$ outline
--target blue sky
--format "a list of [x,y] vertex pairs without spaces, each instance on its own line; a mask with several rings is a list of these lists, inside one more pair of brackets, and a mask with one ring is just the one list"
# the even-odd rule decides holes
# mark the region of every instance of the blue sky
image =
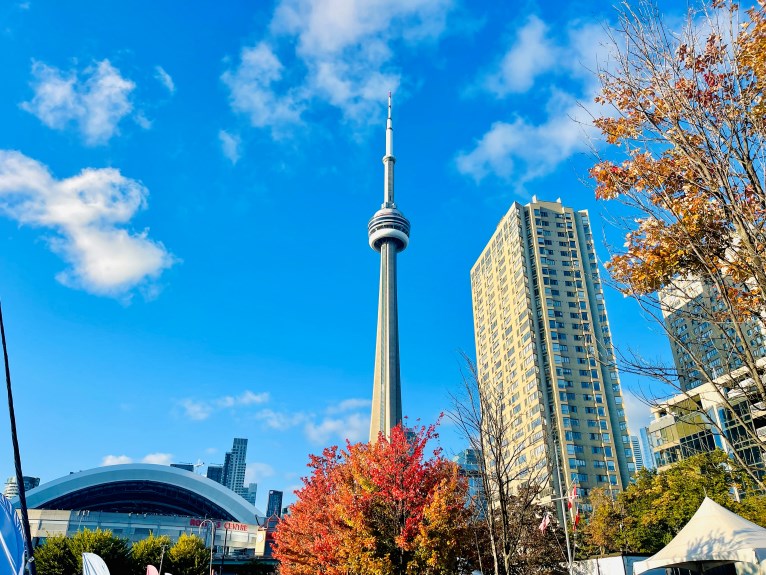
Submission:
[[[262,508],[268,489],[295,489],[309,453],[343,440],[366,438],[374,352],[379,258],[367,245],[366,224],[382,200],[386,92],[393,90],[397,203],[412,224],[411,245],[400,257],[399,294],[404,412],[428,424],[449,406],[448,392],[460,389],[461,349],[474,355],[469,269],[512,201],[528,201],[533,194],[600,214],[608,207],[595,202],[586,174],[593,160],[587,120],[596,86],[592,71],[605,57],[603,23],[613,19],[612,2],[460,2],[456,0],[279,0],[271,2],[122,3],[33,1],[0,5],[0,242],[0,288],[8,337],[24,472],[47,481],[77,470],[120,461],[221,463],[233,437],[249,437],[248,480],[259,482]],[[637,348],[650,357],[669,355],[663,335],[643,319],[635,305],[612,289],[606,297],[616,345]],[[3,478],[14,473],[9,433],[0,434]],[[440,440],[449,455],[463,447],[447,422]],[[632,428],[649,418],[641,404],[629,401]],[[604,227],[605,236],[621,246],[619,231]]]

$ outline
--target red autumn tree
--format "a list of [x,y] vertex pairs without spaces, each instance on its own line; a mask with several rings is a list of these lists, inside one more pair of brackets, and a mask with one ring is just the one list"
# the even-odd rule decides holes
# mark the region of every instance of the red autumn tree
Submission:
[[427,442],[435,437],[434,427],[422,428],[412,435],[398,426],[392,430],[390,441],[382,437],[374,444],[347,444],[345,451],[335,447],[327,448],[321,456],[310,456],[311,475],[303,480],[305,486],[296,493],[298,498],[289,515],[280,522],[275,535],[276,545],[275,555],[281,562],[280,572],[284,575],[346,575],[351,572],[360,575],[403,575],[407,573],[434,575],[471,571],[468,558],[473,552],[468,530],[471,514],[466,506],[467,485],[459,475],[457,466],[441,457],[437,449],[430,458],[426,457]]

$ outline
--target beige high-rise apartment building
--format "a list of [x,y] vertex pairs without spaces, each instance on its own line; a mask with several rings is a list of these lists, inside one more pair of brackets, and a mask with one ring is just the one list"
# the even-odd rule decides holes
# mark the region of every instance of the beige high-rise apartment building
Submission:
[[[557,202],[546,202],[534,200],[526,206],[515,202],[501,221],[471,271],[471,279],[478,379],[481,386],[490,386],[509,421],[509,447],[519,459],[547,471],[538,476],[552,480],[546,493],[566,493],[575,482],[584,497],[594,486],[622,490],[635,470],[633,454],[594,246],[592,230],[587,211],[576,211]],[[555,455],[564,485],[559,486]]]

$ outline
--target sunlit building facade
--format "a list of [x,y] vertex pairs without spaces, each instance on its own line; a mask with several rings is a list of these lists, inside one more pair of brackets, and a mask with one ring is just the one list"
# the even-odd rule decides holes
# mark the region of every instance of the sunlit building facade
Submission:
[[[523,451],[520,458],[546,468],[547,496],[564,491],[575,481],[586,496],[589,489],[599,486],[621,491],[628,483],[635,466],[600,276],[597,263],[592,230],[587,211],[576,211],[557,202],[537,201],[535,197],[529,205],[513,204],[501,221],[471,271],[471,279],[478,382],[495,390],[511,423],[512,442]],[[558,486],[559,467],[565,486]]]

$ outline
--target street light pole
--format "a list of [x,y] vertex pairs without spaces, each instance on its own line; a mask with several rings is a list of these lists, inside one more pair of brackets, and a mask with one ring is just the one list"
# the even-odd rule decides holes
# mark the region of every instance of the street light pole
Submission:
[[161,550],[161,556],[159,564],[159,575],[162,575],[162,566],[164,557],[164,553],[166,548],[166,545],[162,545]]
[[220,571],[219,575],[223,575],[224,569],[224,564],[227,544],[228,534],[228,528],[225,527],[225,533],[223,549],[221,556]]
[[213,575],[213,571],[212,567],[213,561],[213,550],[215,535],[216,526],[215,522],[210,519],[204,519],[200,524],[198,529],[201,533],[202,526],[209,522],[212,528],[212,533],[210,545],[209,575]]

